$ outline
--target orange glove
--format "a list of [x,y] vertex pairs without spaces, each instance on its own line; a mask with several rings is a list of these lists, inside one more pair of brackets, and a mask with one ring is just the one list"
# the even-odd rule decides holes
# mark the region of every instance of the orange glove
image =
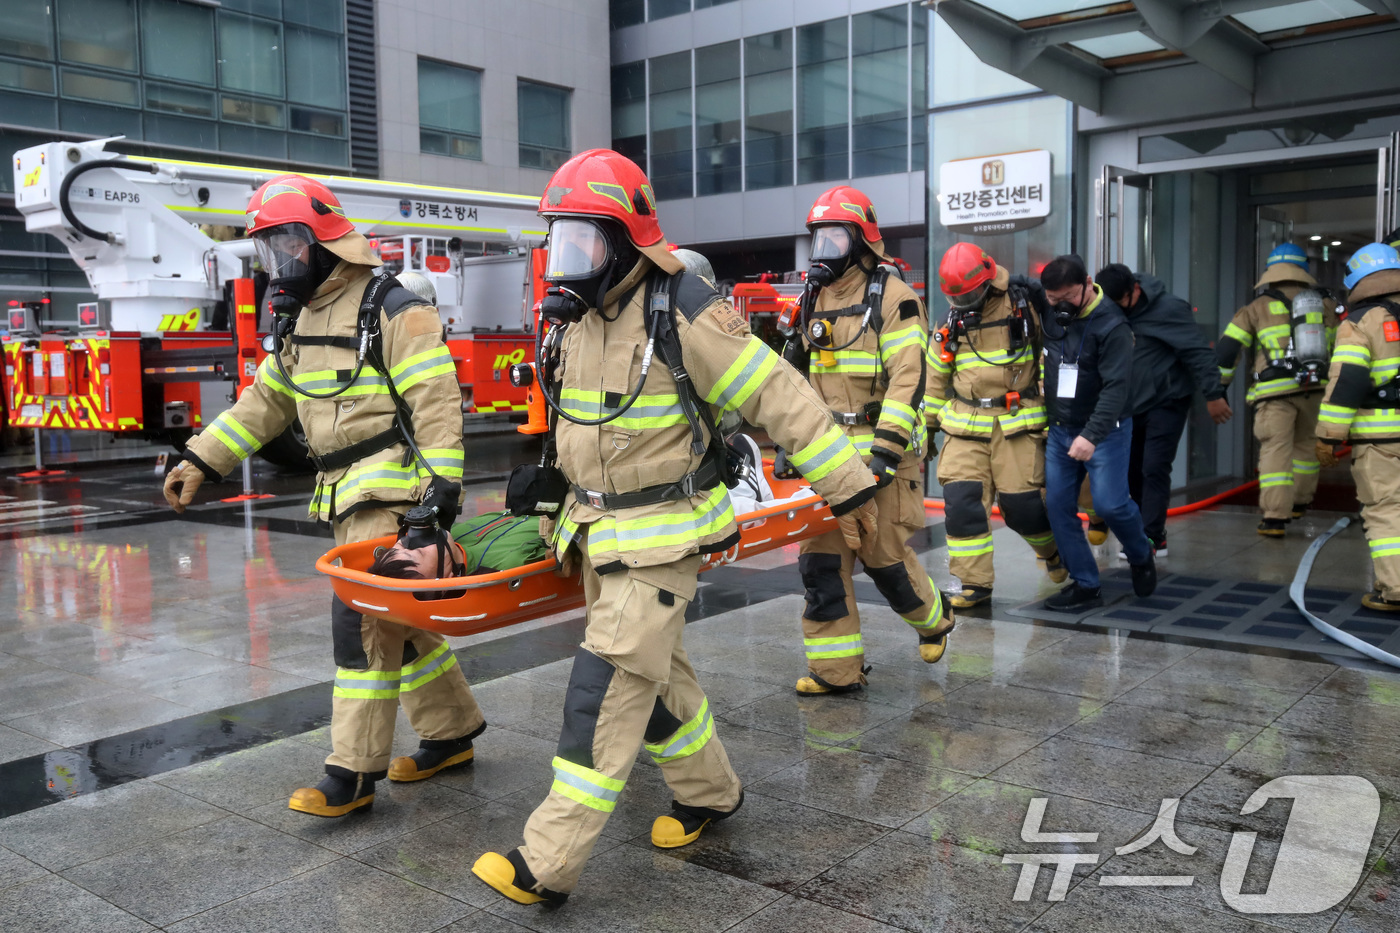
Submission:
[[182,461],[171,470],[166,477],[163,488],[164,497],[171,508],[178,513],[183,513],[206,478],[203,471],[186,461]]
[[854,551],[858,551],[862,544],[862,536],[874,534],[876,530],[877,510],[875,500],[871,498],[853,510],[837,517],[838,523],[846,545]]

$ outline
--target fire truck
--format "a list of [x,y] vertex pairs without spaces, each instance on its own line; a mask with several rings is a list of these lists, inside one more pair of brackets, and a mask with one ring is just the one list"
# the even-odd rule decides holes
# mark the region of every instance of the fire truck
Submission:
[[[253,192],[280,171],[129,156],[106,151],[111,140],[52,142],[13,154],[16,205],[29,230],[57,237],[86,275],[98,301],[78,306],[78,325],[61,327],[45,321],[44,304],[12,302],[4,340],[3,399],[14,427],[100,431],[167,442],[177,447],[232,403],[239,382],[246,384],[266,353],[261,341],[271,322],[262,294],[267,278],[255,268],[253,242],[242,236],[245,208]],[[536,213],[538,197],[315,174],[336,193],[355,227],[369,237],[389,272],[417,271],[431,280],[463,394],[464,417],[526,410],[525,390],[510,385],[509,366],[532,359],[535,323],[531,310],[542,293],[544,224]],[[296,426],[260,452],[281,467],[305,464],[306,448]]]

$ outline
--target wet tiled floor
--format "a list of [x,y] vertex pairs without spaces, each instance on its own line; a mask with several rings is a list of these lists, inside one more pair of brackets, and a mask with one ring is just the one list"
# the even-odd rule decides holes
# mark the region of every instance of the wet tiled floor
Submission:
[[[641,758],[574,897],[559,911],[508,903],[469,873],[478,854],[517,844],[526,817],[547,791],[578,614],[453,642],[492,726],[478,741],[475,765],[414,785],[382,784],[372,813],[329,822],[288,811],[287,793],[317,775],[328,746],[330,651],[325,629],[329,589],[310,566],[327,539],[299,518],[305,502],[295,481],[279,479],[285,497],[253,510],[207,504],[179,522],[144,511],[141,523],[33,529],[0,544],[0,789],[0,891],[0,927],[7,931],[509,931],[915,931],[1278,930],[1378,933],[1400,929],[1400,744],[1400,673],[1361,663],[1015,620],[1006,611],[1051,591],[1020,539],[997,526],[995,601],[963,616],[940,665],[921,663],[910,630],[859,580],[871,688],[856,697],[798,698],[791,686],[802,670],[793,548],[707,576],[686,640],[726,748],[747,789],[744,810],[685,849],[651,847],[648,826],[671,801],[657,767]],[[1259,788],[1287,775],[1359,775],[1377,790],[1380,806],[1364,860],[1335,904],[1303,914],[1245,913],[1229,902],[1267,891],[1291,812],[1284,798],[1242,811]],[[1277,583],[1289,581],[1304,548],[1335,516],[1308,516],[1284,542],[1258,539],[1250,511],[1225,509],[1172,521],[1166,570]],[[1370,587],[1360,530],[1352,527],[1324,549],[1313,580],[1354,591]],[[1359,804],[1289,854],[1335,861],[1367,809]],[[153,478],[146,468],[104,468],[96,495],[151,500]],[[1164,800],[1180,800],[1173,824],[1187,854],[1161,843],[1119,853],[1153,825]],[[921,558],[939,586],[950,586],[938,512],[931,512]],[[1257,834],[1241,888],[1222,887],[1222,874],[1247,833]],[[1032,854],[1070,857],[1058,882],[1054,863],[1029,876],[1020,861]],[[470,511],[500,508],[499,482],[472,491]],[[1124,886],[1123,877],[1190,877],[1191,884]],[[83,478],[43,490],[48,499],[92,485]],[[396,752],[416,744],[401,716]]]

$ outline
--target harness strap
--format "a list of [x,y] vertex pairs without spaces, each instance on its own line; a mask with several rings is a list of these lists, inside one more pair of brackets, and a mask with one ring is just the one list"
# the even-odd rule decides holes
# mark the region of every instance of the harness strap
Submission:
[[328,472],[350,465],[373,454],[394,446],[402,441],[403,437],[396,417],[390,428],[371,437],[329,454],[321,455],[311,452],[309,458],[319,471]]
[[571,487],[578,503],[609,511],[634,508],[687,499],[702,491],[714,488],[721,480],[719,466],[714,460],[707,457],[697,470],[690,472],[676,482],[648,487],[629,493],[606,493],[588,490],[576,485]]

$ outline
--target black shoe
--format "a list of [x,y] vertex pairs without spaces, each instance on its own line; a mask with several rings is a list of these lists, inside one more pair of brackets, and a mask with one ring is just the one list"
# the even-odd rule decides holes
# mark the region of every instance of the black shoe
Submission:
[[1137,565],[1130,565],[1134,592],[1137,597],[1144,598],[1151,596],[1157,587],[1157,572],[1154,558],[1150,556],[1147,562]]
[[1290,519],[1294,520],[1301,519],[1304,515],[1309,507],[1308,505],[1298,505],[1296,504],[1292,506]]
[[1257,527],[1257,533],[1263,536],[1272,537],[1282,537],[1286,536],[1286,530],[1287,520],[1281,519],[1272,519],[1264,518]]
[[1076,581],[1055,595],[1045,600],[1044,607],[1048,610],[1063,612],[1080,612],[1104,605],[1100,588],[1094,588],[1090,589],[1081,587]]

